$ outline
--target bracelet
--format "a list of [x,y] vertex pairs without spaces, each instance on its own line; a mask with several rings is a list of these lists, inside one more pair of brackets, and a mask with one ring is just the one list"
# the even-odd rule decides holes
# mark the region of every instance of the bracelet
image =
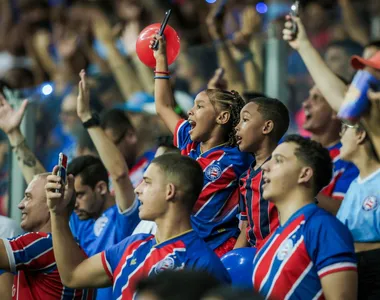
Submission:
[[17,144],[15,145],[10,145],[12,150],[16,149],[22,145],[26,140],[25,137]]
[[169,79],[172,77],[170,76],[154,76],[154,79]]
[[168,71],[156,71],[155,69],[154,73],[157,74],[161,74],[170,75],[170,72]]

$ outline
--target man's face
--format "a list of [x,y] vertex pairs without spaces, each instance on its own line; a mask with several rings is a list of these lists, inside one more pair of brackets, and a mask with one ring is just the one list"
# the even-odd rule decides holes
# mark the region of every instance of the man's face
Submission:
[[350,61],[350,57],[347,53],[342,47],[337,47],[333,46],[328,48],[325,54],[325,62],[334,73],[338,74],[343,77],[348,79],[352,77],[354,70],[351,65],[352,64],[347,63]]
[[149,166],[145,172],[143,181],[136,187],[135,192],[141,204],[139,208],[139,215],[140,219],[145,220],[154,221],[161,217],[166,212],[167,204],[166,193],[167,183],[160,167],[153,163],[149,165]]
[[316,134],[323,133],[328,129],[328,125],[331,123],[335,116],[334,112],[321,93],[315,85],[309,92],[309,98],[303,102],[303,108],[305,112],[306,121],[303,125],[304,129]]
[[93,190],[90,186],[82,184],[82,179],[80,175],[75,177],[74,183],[76,194],[76,203],[74,211],[77,215],[80,220],[85,220],[99,216],[103,207],[104,201],[105,201],[104,192],[100,186],[99,187],[100,183],[98,183]]
[[273,151],[271,159],[262,166],[264,185],[262,186],[263,192],[263,198],[275,202],[280,199],[285,198],[288,193],[298,186],[298,179],[303,165],[295,155],[295,151],[298,146],[294,143],[288,143],[286,142],[281,144]]
[[44,177],[35,177],[29,184],[25,191],[25,195],[21,202],[19,203],[18,208],[20,209],[22,216],[20,225],[23,230],[28,232],[39,231],[50,219],[49,209],[48,209],[45,190],[46,178]]
[[262,117],[258,110],[258,105],[252,102],[245,105],[242,110],[240,114],[240,123],[235,127],[236,131],[237,143],[240,151],[245,152],[249,152],[254,153],[263,138],[262,130],[265,125],[265,121]]

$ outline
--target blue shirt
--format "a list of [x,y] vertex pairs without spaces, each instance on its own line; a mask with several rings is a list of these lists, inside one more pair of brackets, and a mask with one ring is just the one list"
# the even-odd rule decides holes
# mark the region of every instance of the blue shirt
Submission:
[[[70,225],[73,235],[89,257],[105,250],[118,243],[128,236],[130,236],[140,220],[138,214],[139,201],[136,199],[131,208],[122,213],[119,212],[119,208],[115,205],[109,208],[97,219],[92,219],[81,221],[75,213],[72,214],[70,220]],[[97,299],[110,299],[112,296],[112,288],[106,288],[104,289],[98,289],[97,295]]]
[[142,278],[159,273],[166,270],[194,269],[207,271],[222,282],[226,283],[230,283],[230,276],[220,260],[216,255],[194,231],[190,230],[180,235],[158,244],[154,235],[144,234],[138,234],[127,238],[117,245],[110,248],[102,253],[102,259],[103,267],[113,283],[113,299],[134,299],[135,293],[135,284]]
[[380,169],[364,179],[356,178],[351,184],[348,190],[337,214],[337,218],[348,227],[352,234],[355,242],[380,242],[380,191],[379,187],[380,183]]
[[253,281],[255,290],[259,292],[268,299],[320,299],[323,294],[320,280],[325,276],[337,272],[352,270],[356,271],[356,261],[352,236],[346,227],[333,216],[314,204],[309,204],[296,211],[284,225],[279,227],[266,241],[256,254],[254,261]]

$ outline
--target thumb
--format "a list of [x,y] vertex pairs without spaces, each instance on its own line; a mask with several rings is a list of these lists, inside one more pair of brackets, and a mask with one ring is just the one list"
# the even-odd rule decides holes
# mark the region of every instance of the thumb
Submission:
[[52,171],[52,175],[57,175],[59,168],[60,167],[56,165],[53,169]]
[[224,68],[221,67],[219,68],[215,71],[215,74],[218,80],[222,78],[223,78],[224,74]]
[[24,115],[26,109],[28,104],[28,100],[26,99],[24,100],[23,101],[19,109],[18,113],[22,116]]

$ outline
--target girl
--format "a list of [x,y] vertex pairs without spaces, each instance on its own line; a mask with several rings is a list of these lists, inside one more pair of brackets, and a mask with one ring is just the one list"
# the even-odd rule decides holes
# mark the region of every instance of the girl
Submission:
[[158,42],[158,49],[153,52],[156,59],[155,84],[155,91],[156,111],[174,136],[174,144],[180,149],[182,154],[197,160],[203,169],[204,173],[204,187],[194,207],[191,221],[193,227],[219,257],[233,249],[237,237],[239,233],[237,216],[239,200],[238,179],[243,172],[248,169],[253,159],[252,155],[240,152],[236,146],[234,127],[238,124],[240,111],[244,105],[244,101],[237,92],[214,89],[208,89],[201,92],[196,97],[193,108],[188,112],[188,119],[183,121],[173,108],[174,100],[170,85],[166,51],[166,41],[157,34],[151,42],[151,49],[154,42]]

